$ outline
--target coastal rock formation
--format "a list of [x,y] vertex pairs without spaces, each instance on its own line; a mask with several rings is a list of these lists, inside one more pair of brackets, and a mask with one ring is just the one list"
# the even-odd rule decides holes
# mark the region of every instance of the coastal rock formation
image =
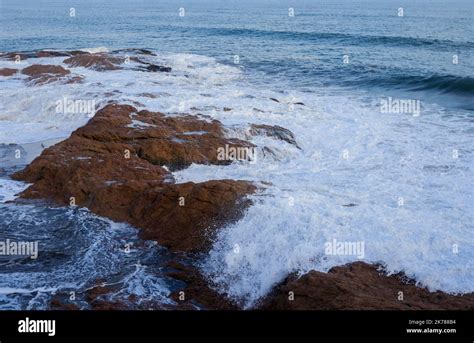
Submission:
[[260,309],[271,310],[442,310],[474,310],[474,293],[463,295],[451,295],[441,292],[431,292],[416,285],[402,274],[388,276],[378,271],[378,266],[360,262],[355,262],[342,266],[334,267],[327,273],[311,271],[300,277],[293,275],[289,277],[276,288],[260,305]]
[[42,50],[37,51],[21,52],[11,52],[0,54],[0,58],[10,60],[23,61],[29,58],[34,58],[55,57],[68,57],[75,54],[80,53],[85,53],[80,51],[74,51],[68,52],[64,51]]
[[255,186],[246,181],[224,180],[193,183],[175,184],[170,170],[181,169],[193,163],[218,164],[231,162],[217,159],[217,150],[224,146],[242,148],[251,146],[248,142],[225,138],[222,124],[217,121],[205,121],[193,116],[168,117],[162,114],[136,110],[133,106],[111,104],[96,113],[87,125],[77,130],[66,140],[47,149],[25,169],[13,175],[14,179],[26,181],[34,184],[22,193],[22,197],[49,199],[59,204],[85,206],[93,212],[117,221],[126,221],[141,229],[142,237],[156,240],[173,251],[200,252],[208,247],[215,229],[227,222],[237,219],[249,202],[243,197],[255,191]]
[[36,77],[45,74],[50,74],[58,76],[61,76],[70,74],[70,71],[60,66],[52,65],[32,65],[28,67],[27,67],[22,70],[22,73],[31,77]]
[[9,68],[1,68],[0,71],[0,76],[2,76],[6,77],[11,76],[17,73],[18,71],[17,69]]
[[24,68],[21,73],[30,77],[26,81],[31,85],[41,85],[57,81],[60,81],[64,83],[69,83],[80,82],[82,79],[82,77],[78,75],[71,75],[71,72],[61,66],[53,65],[42,65],[37,64]]
[[82,54],[79,54],[68,58],[63,61],[71,67],[83,67],[91,69],[98,71],[115,70],[122,69],[119,65],[123,63],[124,59],[120,57],[111,56],[103,53],[97,53],[93,54],[86,53]]
[[177,262],[169,262],[168,267],[172,269],[166,275],[185,282],[186,287],[176,291],[171,294],[171,298],[176,302],[176,306],[178,309],[189,310],[196,309],[219,310],[237,310],[240,308],[225,296],[210,288],[206,280],[197,269]]
[[[64,62],[71,67],[83,67],[98,71],[106,71],[123,69],[122,64],[127,60],[122,56],[113,55],[105,53],[96,53],[92,54],[88,53],[83,53],[65,59]],[[128,59],[139,64],[140,65],[134,69],[136,70],[150,72],[170,72],[171,68],[169,67],[156,65],[142,60],[135,56],[133,56]],[[144,51],[139,51],[140,54],[150,55],[143,52]]]

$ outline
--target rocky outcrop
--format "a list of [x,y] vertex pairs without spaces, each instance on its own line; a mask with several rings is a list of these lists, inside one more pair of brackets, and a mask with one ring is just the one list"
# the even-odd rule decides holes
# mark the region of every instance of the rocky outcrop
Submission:
[[[71,67],[83,67],[98,71],[106,71],[123,69],[123,63],[127,62],[126,57],[103,53],[95,53],[93,54],[85,53],[83,54],[79,54],[65,59],[64,62]],[[138,63],[138,65],[135,70],[150,72],[172,72],[170,67],[156,65],[142,60],[135,56],[131,56],[128,60]],[[138,51],[139,54],[152,55],[151,53],[145,53],[142,51]]]
[[220,310],[236,310],[240,309],[237,305],[224,295],[220,294],[209,286],[207,281],[196,268],[174,261],[169,263],[167,267],[171,269],[167,274],[169,276],[181,281],[185,282],[185,287],[175,291],[169,296],[175,301],[177,309],[190,310],[197,309]]
[[65,59],[64,62],[71,67],[83,67],[99,71],[114,70],[121,69],[120,64],[124,63],[124,59],[120,57],[115,57],[108,55],[104,53],[98,53],[94,54],[84,53],[86,54],[81,54]]
[[70,71],[66,69],[61,66],[53,65],[44,65],[36,64],[22,69],[21,73],[28,76],[27,83],[30,85],[42,85],[47,84],[53,82],[59,81],[63,83],[70,83],[81,82],[83,78],[78,75],[72,75]]
[[255,191],[255,186],[246,181],[224,180],[193,183],[176,184],[170,171],[184,168],[192,163],[213,164],[225,164],[231,161],[219,160],[217,150],[222,146],[239,147],[250,147],[249,142],[225,138],[222,124],[217,121],[205,121],[193,116],[168,117],[163,114],[137,110],[131,106],[111,104],[96,113],[87,125],[77,130],[66,140],[47,149],[25,169],[13,175],[14,179],[26,181],[33,184],[21,195],[26,198],[38,198],[49,199],[59,204],[85,206],[93,212],[117,221],[126,221],[141,229],[142,237],[155,240],[174,251],[199,252],[208,248],[215,230],[227,222],[237,219],[249,202],[244,196]]
[[9,60],[22,61],[31,58],[57,57],[67,57],[79,53],[84,53],[86,52],[76,51],[68,52],[64,51],[42,50],[37,51],[19,52],[11,52],[0,54],[0,58]]
[[327,273],[311,271],[300,277],[293,275],[289,277],[283,282],[261,303],[260,308],[267,310],[443,310],[474,310],[474,293],[463,295],[451,295],[441,292],[431,292],[416,285],[402,274],[388,276],[379,270],[379,266],[369,264],[361,262],[357,262],[346,265],[334,267]]
[[28,67],[27,67],[22,70],[22,73],[31,77],[35,77],[39,75],[48,74],[57,75],[59,76],[66,75],[70,74],[70,71],[60,66],[52,65],[32,65]]
[[0,76],[2,76],[6,77],[11,76],[17,73],[18,71],[17,69],[9,68],[1,68],[0,71]]

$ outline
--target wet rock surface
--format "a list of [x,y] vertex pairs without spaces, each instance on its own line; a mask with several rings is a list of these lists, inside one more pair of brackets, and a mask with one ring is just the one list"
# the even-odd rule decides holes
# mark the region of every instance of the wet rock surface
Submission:
[[66,140],[47,149],[26,168],[11,177],[33,183],[21,196],[27,198],[44,198],[62,205],[75,205],[87,207],[93,212],[117,221],[125,221],[141,229],[142,237],[156,240],[173,251],[198,252],[208,248],[212,237],[212,232],[229,221],[236,220],[250,202],[243,197],[255,191],[255,186],[246,181],[224,180],[195,183],[175,184],[172,174],[168,171],[183,168],[192,163],[221,164],[217,157],[217,150],[221,145],[248,146],[248,142],[224,138],[222,125],[217,121],[209,122],[200,120],[193,116],[167,117],[163,114],[144,111],[138,112],[134,107],[123,105],[108,105],[97,113],[87,125],[77,130]]
[[99,71],[114,70],[121,69],[120,65],[124,62],[124,58],[111,56],[103,53],[91,54],[87,53],[85,54],[79,54],[75,56],[70,57],[64,60],[64,62],[71,67],[83,67]]
[[75,75],[71,74],[70,70],[66,69],[61,66],[53,65],[47,65],[35,64],[22,69],[21,73],[28,76],[27,83],[30,85],[42,85],[58,81],[64,83],[72,83],[81,82],[83,78],[79,75]]
[[196,268],[175,261],[168,264],[168,266],[171,270],[168,275],[178,280],[184,281],[186,285],[184,288],[172,292],[171,297],[175,302],[177,309],[188,310],[204,309],[211,310],[239,310],[238,306],[224,295],[217,292],[214,289],[210,288],[208,282]]
[[8,68],[1,68],[0,71],[0,76],[8,77],[13,75],[17,73],[18,71],[18,69]]
[[250,127],[249,132],[251,136],[261,135],[284,141],[297,147],[300,148],[297,143],[294,134],[289,130],[280,126],[276,125],[272,126],[263,124],[252,124]]
[[413,281],[401,274],[388,276],[378,270],[378,266],[360,262],[355,262],[342,266],[334,267],[327,273],[311,271],[300,277],[294,275],[290,276],[262,301],[259,308],[265,310],[455,310],[474,310],[474,294],[458,295],[451,295],[441,292],[431,292],[415,285]]

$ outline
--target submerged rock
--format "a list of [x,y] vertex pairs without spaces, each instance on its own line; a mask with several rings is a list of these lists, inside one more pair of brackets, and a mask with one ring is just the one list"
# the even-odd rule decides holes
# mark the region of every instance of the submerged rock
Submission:
[[249,133],[253,136],[258,135],[262,135],[270,137],[277,139],[282,140],[299,148],[300,148],[297,143],[294,134],[289,130],[280,126],[274,125],[274,126],[262,124],[253,124],[250,126]]
[[148,64],[146,68],[145,69],[150,72],[171,72],[171,67],[160,66],[152,64]]

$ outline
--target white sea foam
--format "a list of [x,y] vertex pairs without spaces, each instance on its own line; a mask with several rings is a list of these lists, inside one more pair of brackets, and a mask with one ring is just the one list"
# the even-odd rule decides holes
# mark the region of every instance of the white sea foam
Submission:
[[[0,260],[2,271],[6,276],[0,278],[0,308],[5,309],[49,309],[49,302],[54,294],[65,294],[69,296],[72,291],[77,294],[77,306],[88,306],[81,298],[85,291],[97,285],[98,280],[111,280],[119,286],[116,292],[108,295],[108,299],[126,301],[131,294],[139,295],[142,300],[151,300],[161,303],[172,303],[168,297],[169,291],[166,281],[157,270],[150,270],[144,266],[136,266],[139,261],[145,261],[149,258],[158,259],[159,250],[150,248],[156,243],[139,241],[136,229],[125,224],[98,217],[83,209],[63,208],[48,208],[30,205],[5,204],[0,206],[0,237],[18,238],[25,237],[39,241],[38,259],[33,262],[20,260],[19,265],[24,267],[11,270],[16,261]],[[132,248],[128,251],[123,250],[126,244],[130,244]],[[145,242],[145,247],[140,246]]]
[[[208,115],[233,128],[228,135],[244,138],[249,123],[262,123],[283,126],[293,131],[301,150],[287,143],[267,137],[253,137],[252,141],[261,149],[267,147],[275,153],[259,156],[257,164],[235,163],[231,166],[194,166],[174,174],[179,182],[229,178],[269,182],[273,184],[253,197],[254,202],[242,220],[220,231],[210,255],[202,264],[203,271],[219,285],[219,289],[251,306],[289,273],[313,269],[326,271],[330,267],[355,260],[354,256],[324,255],[324,243],[336,239],[340,241],[363,241],[365,245],[364,261],[385,263],[389,271],[403,271],[430,289],[440,289],[451,292],[474,292],[474,236],[471,231],[474,218],[472,179],[473,157],[472,133],[463,118],[464,113],[449,113],[434,104],[424,104],[420,118],[402,114],[383,114],[378,107],[379,101],[368,94],[331,89],[314,89],[303,92],[289,90],[282,82],[264,84],[238,67],[219,64],[214,59],[197,55],[173,54],[146,57],[147,61],[172,66],[172,73],[150,73],[130,70],[99,72],[82,68],[71,68],[72,72],[85,75],[85,84],[57,85],[53,84],[28,88],[22,84],[21,75],[0,82],[0,143],[24,143],[34,137],[49,138],[66,135],[89,119],[86,115],[62,115],[54,112],[54,102],[63,97],[83,99],[94,98],[100,105],[106,100],[116,100],[123,103],[142,103],[137,107],[173,114],[185,112]],[[34,63],[62,64],[60,59],[38,59]],[[11,62],[1,61],[0,66],[12,66]],[[239,253],[234,252],[236,243],[240,246]],[[144,92],[154,94],[155,98],[147,97]],[[290,103],[303,102],[305,106]]]
[[[292,272],[304,272],[312,269],[326,271],[331,267],[357,260],[355,256],[325,255],[325,243],[333,240],[365,243],[365,261],[384,263],[390,273],[401,271],[433,290],[439,289],[454,293],[474,291],[474,237],[470,232],[474,221],[473,190],[469,185],[472,178],[472,145],[466,137],[466,129],[453,121],[442,121],[436,106],[430,107],[425,117],[391,116],[382,115],[370,104],[363,104],[360,100],[334,96],[317,96],[304,102],[314,110],[292,112],[291,119],[269,115],[269,122],[287,127],[294,132],[302,151],[295,149],[287,143],[279,142],[281,156],[278,160],[265,158],[253,165],[236,162],[232,167],[195,165],[173,174],[178,182],[231,178],[271,182],[272,186],[253,197],[254,203],[241,221],[221,231],[209,256],[202,265],[203,271],[224,291],[248,307],[270,291],[273,286]],[[271,143],[259,140],[259,145]],[[454,152],[460,150],[458,158]]]
[[109,49],[105,47],[95,47],[93,48],[88,48],[78,49],[81,51],[87,52],[92,54],[97,53],[105,53],[109,52]]
[[30,184],[25,183],[23,182],[0,178],[0,203],[4,203],[6,202],[15,200],[18,196],[19,192],[20,193],[27,188]]

